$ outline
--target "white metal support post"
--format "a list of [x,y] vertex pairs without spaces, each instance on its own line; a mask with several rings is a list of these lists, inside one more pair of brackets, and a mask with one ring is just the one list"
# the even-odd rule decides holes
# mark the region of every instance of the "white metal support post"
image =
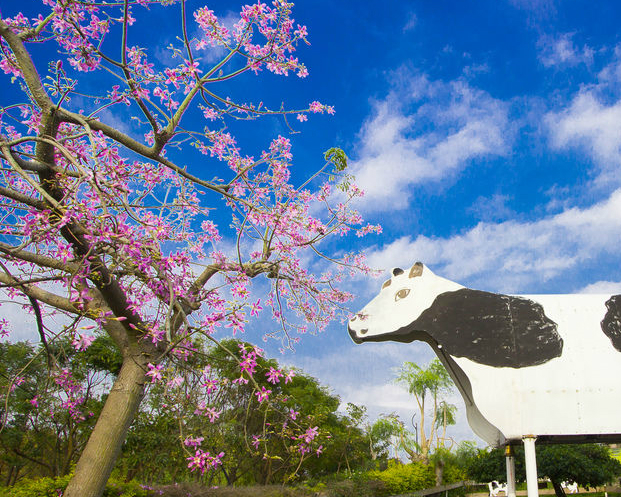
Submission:
[[535,445],[536,437],[533,435],[528,435],[523,437],[524,450],[525,454],[526,477],[527,483],[527,497],[538,497],[538,481],[536,461],[536,456]]
[[513,448],[511,445],[506,445],[505,452],[506,458],[507,484],[507,488],[506,497],[516,497],[515,469],[515,460]]

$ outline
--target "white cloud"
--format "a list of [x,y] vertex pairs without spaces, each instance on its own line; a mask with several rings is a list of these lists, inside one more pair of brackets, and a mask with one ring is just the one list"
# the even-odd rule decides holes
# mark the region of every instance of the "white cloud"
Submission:
[[553,18],[557,16],[557,0],[508,0],[513,7],[522,11],[527,15],[529,24],[536,25]]
[[532,222],[509,221],[501,223],[481,223],[461,234],[448,238],[434,238],[421,235],[415,238],[403,237],[371,253],[368,258],[371,266],[381,268],[406,267],[416,260],[421,260],[444,276],[463,283],[466,279],[476,284],[482,289],[516,293],[535,284],[549,280],[582,263],[603,255],[619,253],[618,241],[621,237],[621,188],[604,201],[584,209],[572,208],[561,213]]
[[[406,361],[411,361],[422,366],[426,365],[435,357],[430,347],[420,342],[409,344],[386,342],[343,346],[337,349],[331,348],[331,352],[314,357],[293,355],[288,357],[294,365],[303,369],[306,373],[321,379],[322,383],[329,385],[335,394],[341,398],[343,411],[346,403],[366,406],[369,419],[372,423],[381,414],[396,414],[412,430],[411,421],[412,417],[418,410],[415,399],[403,388],[394,383],[398,369]],[[458,414],[457,425],[449,428],[448,434],[458,440],[473,440],[477,439],[467,423],[464,401],[456,389],[446,396],[446,401],[458,406]]]
[[418,19],[415,13],[411,13],[408,17],[406,22],[403,28],[403,32],[411,31],[411,30],[415,29],[418,24]]
[[555,0],[509,0],[509,3],[518,8],[529,10],[547,10],[553,8],[555,4]]
[[585,287],[576,293],[589,294],[621,294],[621,282],[603,281],[598,281]]
[[613,86],[618,85],[621,81],[621,45],[617,45],[614,49],[613,60],[600,71],[597,76],[600,85],[604,85]]
[[545,67],[551,67],[555,66],[566,67],[573,67],[583,63],[589,65],[593,62],[594,50],[586,45],[580,48],[575,45],[572,39],[574,34],[572,33],[564,33],[556,37],[550,36],[545,36],[541,37],[538,43],[539,52],[539,59]]
[[621,160],[621,100],[609,105],[601,102],[593,90],[585,89],[578,93],[568,108],[561,112],[548,114],[546,118],[551,134],[551,143],[556,149],[582,147],[600,166],[605,174],[612,169],[617,169]]
[[575,95],[567,107],[558,111],[551,111],[543,117],[549,133],[550,145],[554,150],[579,150],[588,156],[597,167],[593,172],[593,186],[600,187],[615,188],[621,185],[621,176],[617,173],[621,160],[621,99],[619,95],[621,80],[621,47],[616,47],[614,60],[599,72],[596,83],[583,86]]
[[365,192],[363,210],[382,210],[401,209],[407,207],[413,193],[413,186],[443,180],[450,180],[473,160],[484,157],[505,155],[509,151],[513,133],[508,117],[508,104],[493,98],[488,93],[471,87],[463,79],[446,83],[439,81],[430,81],[424,76],[415,76],[403,71],[394,78],[401,82],[401,86],[390,93],[384,100],[375,103],[373,115],[364,123],[359,138],[360,148],[357,159],[351,166],[358,183]]
[[477,216],[477,219],[485,221],[496,221],[510,217],[515,214],[507,205],[511,198],[509,195],[495,194],[489,197],[479,196],[468,210]]

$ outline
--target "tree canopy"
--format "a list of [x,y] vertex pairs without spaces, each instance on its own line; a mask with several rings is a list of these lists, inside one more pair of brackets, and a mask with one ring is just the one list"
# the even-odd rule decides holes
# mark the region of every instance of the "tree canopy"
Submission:
[[[550,478],[558,497],[564,497],[565,493],[561,486],[561,482],[573,481],[586,488],[600,486],[612,481],[621,474],[621,463],[611,456],[610,450],[607,446],[598,444],[542,444],[537,446],[537,451],[536,455],[538,476]],[[467,471],[470,477],[477,481],[486,482],[494,480],[501,481],[506,481],[506,471],[504,449],[498,448],[487,451],[483,450],[472,456],[469,460]],[[524,452],[522,446],[515,446],[516,480],[521,481],[525,480]]]
[[[453,382],[445,368],[436,357],[425,368],[411,362],[405,362],[398,372],[396,381],[407,388],[408,392],[414,396],[418,409],[419,418],[418,429],[418,437],[420,441],[414,452],[410,447],[411,439],[405,431],[401,432],[402,446],[414,460],[419,457],[426,459],[434,444],[438,447],[443,446],[446,439],[446,426],[455,423],[456,407],[443,400],[442,395],[450,391],[453,386]],[[431,419],[428,425],[428,432],[426,427],[428,408]]]

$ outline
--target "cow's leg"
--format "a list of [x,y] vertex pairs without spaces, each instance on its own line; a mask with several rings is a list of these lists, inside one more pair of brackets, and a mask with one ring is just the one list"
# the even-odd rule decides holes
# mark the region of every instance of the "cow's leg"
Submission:
[[506,457],[506,469],[507,473],[506,488],[506,497],[516,497],[515,472],[515,460],[513,448],[512,446],[508,444],[505,451]]
[[538,497],[538,481],[536,461],[535,442],[537,438],[533,435],[528,435],[523,437],[524,450],[525,454],[526,477],[527,483],[527,497]]

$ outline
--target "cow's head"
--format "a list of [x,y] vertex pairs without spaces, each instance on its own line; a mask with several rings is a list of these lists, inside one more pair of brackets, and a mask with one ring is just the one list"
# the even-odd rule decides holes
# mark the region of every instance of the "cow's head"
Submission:
[[443,292],[456,289],[459,285],[437,276],[420,262],[416,262],[412,267],[406,270],[397,267],[391,271],[392,277],[383,283],[380,293],[359,312],[350,319],[348,325],[348,330],[354,342],[395,340],[396,341],[412,341],[414,336],[408,326],[420,316],[422,312],[432,304],[437,295]]

